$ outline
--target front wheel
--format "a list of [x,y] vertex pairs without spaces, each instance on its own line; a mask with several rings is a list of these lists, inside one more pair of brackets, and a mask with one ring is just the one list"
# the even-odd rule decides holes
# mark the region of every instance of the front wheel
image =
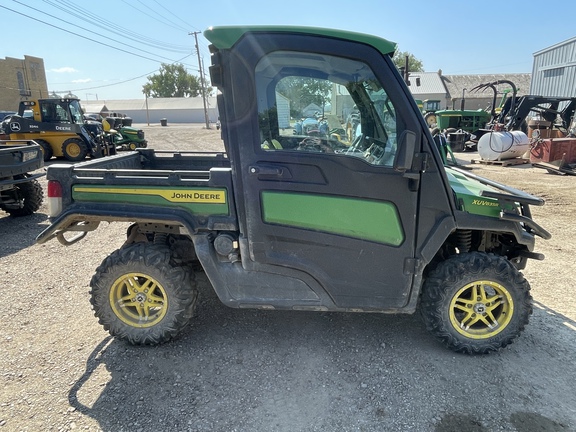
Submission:
[[194,274],[190,267],[177,264],[168,247],[144,243],[136,243],[117,250],[104,260],[97,270],[91,281],[91,301],[95,315],[101,324],[112,336],[136,345],[155,345],[166,342],[178,336],[189,323],[192,318],[197,296]]
[[[16,205],[7,206],[5,211],[14,217],[19,217],[31,215],[39,209],[43,200],[43,190],[40,184],[36,179],[33,179],[28,182],[18,184],[11,193],[15,194]],[[26,175],[15,176],[16,179],[24,178],[28,176]]]
[[472,252],[453,256],[438,265],[428,276],[423,287],[420,308],[427,329],[446,346],[454,351],[469,354],[484,354],[496,351],[508,345],[519,336],[527,323],[532,312],[532,307],[529,284],[523,276],[506,258],[486,253]]
[[72,161],[80,161],[84,159],[89,152],[88,146],[82,139],[78,138],[68,138],[62,145],[62,151],[63,155],[67,160]]

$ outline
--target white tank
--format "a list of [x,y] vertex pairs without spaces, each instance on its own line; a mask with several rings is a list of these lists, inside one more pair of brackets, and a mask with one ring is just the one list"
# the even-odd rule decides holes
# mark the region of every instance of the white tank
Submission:
[[524,133],[520,131],[512,131],[510,132],[492,132],[482,135],[477,145],[478,153],[482,160],[486,160],[495,161],[515,158],[523,155],[530,150],[530,144],[528,136]]

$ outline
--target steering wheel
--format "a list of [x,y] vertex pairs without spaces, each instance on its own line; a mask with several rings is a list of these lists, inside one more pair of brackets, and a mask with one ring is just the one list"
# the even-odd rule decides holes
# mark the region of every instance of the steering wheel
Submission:
[[354,139],[350,145],[350,146],[342,150],[341,153],[349,155],[360,156],[364,153],[364,150],[361,150],[360,147],[361,143],[370,138],[364,136],[364,134],[360,133]]
[[299,144],[297,148],[299,150],[313,152],[332,153],[334,152],[333,148],[324,142],[321,138],[315,137],[310,136],[303,139]]

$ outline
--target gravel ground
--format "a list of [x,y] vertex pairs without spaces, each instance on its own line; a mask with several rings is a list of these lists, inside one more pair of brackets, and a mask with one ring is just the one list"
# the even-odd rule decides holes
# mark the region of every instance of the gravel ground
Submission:
[[[76,245],[65,247],[53,240],[44,245],[35,244],[35,236],[49,224],[44,206],[33,216],[17,219],[0,213],[0,268],[3,274],[0,298],[5,307],[1,318],[0,355],[0,431],[351,431],[576,431],[576,301],[573,297],[575,178],[556,176],[529,166],[505,167],[473,164],[474,172],[546,198],[547,205],[534,209],[535,219],[554,234],[551,241],[538,241],[537,250],[547,255],[543,262],[531,261],[524,273],[531,284],[536,307],[530,325],[515,343],[496,354],[475,357],[454,354],[437,343],[425,330],[418,316],[238,310],[221,305],[205,277],[199,274],[201,295],[196,318],[185,334],[176,341],[159,347],[134,347],[114,340],[99,326],[89,304],[89,280],[101,261],[124,242],[126,224],[103,225]],[[195,125],[144,126],[151,148],[221,150],[220,132]],[[469,162],[474,154],[460,153],[461,162]]]

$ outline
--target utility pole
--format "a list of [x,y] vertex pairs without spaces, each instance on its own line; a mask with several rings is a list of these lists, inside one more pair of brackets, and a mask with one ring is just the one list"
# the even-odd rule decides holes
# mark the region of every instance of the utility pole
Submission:
[[188,35],[193,34],[195,38],[195,45],[198,57],[198,62],[200,71],[201,89],[204,111],[206,129],[210,129],[210,127],[207,109],[207,105],[205,91],[206,88],[205,83],[203,71],[202,62],[199,49],[198,42],[197,34],[201,32],[192,32]]

